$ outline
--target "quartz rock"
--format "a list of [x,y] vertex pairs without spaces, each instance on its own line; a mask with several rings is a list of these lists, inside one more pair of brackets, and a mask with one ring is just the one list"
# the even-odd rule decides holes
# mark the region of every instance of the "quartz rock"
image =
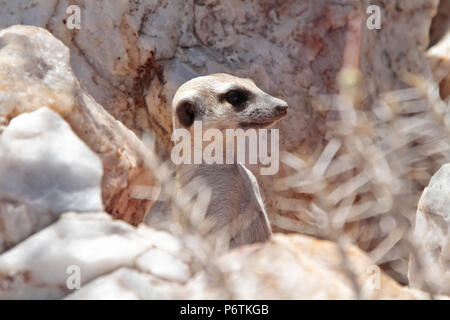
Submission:
[[33,112],[22,114],[13,119],[0,137],[0,227],[0,241],[4,249],[13,245],[57,219],[60,214],[69,211],[85,212],[90,211],[103,211],[101,195],[102,164],[98,156],[87,147],[75,134],[67,123],[56,113],[45,106]]
[[69,300],[110,300],[135,300],[139,299],[148,300],[175,299],[178,290],[180,292],[180,285],[178,284],[159,279],[150,274],[142,273],[136,270],[128,268],[122,268],[112,273],[98,278],[88,284],[80,290],[73,293],[63,298]]
[[[137,229],[123,221],[113,220],[108,214],[100,213],[64,213],[57,222],[35,234],[0,256],[0,299],[51,299],[60,298],[93,280],[123,267],[133,267],[140,256],[148,250],[168,250],[162,241],[168,237],[170,242],[178,241],[169,235],[144,227]],[[185,270],[182,265],[177,267],[181,270],[176,270],[177,266],[167,265],[166,268],[170,268],[174,274],[183,274]],[[167,259],[152,262],[156,264],[171,263]],[[103,298],[99,294],[98,299]],[[117,296],[122,297],[123,293]]]
[[293,235],[275,234],[268,243],[249,246],[237,249],[224,256],[220,262],[225,276],[228,280],[228,287],[234,299],[353,299],[357,297],[355,288],[356,284],[360,293],[358,298],[371,299],[414,299],[419,297],[416,293],[406,290],[382,271],[371,260],[363,251],[354,246],[350,246],[344,249],[348,262],[342,262],[342,257],[336,244],[332,242],[299,235]]
[[429,185],[425,189],[419,202],[416,218],[415,227],[413,238],[414,243],[418,246],[417,263],[413,256],[410,260],[408,278],[412,287],[423,289],[427,289],[436,294],[450,294],[450,271],[448,267],[450,260],[450,164],[446,164],[431,178]]

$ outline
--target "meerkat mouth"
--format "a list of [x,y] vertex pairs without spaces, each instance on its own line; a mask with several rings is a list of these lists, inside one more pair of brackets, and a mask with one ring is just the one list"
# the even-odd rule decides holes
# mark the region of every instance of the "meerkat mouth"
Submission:
[[285,116],[285,114],[282,115],[277,117],[269,121],[261,122],[243,122],[239,123],[239,126],[243,129],[251,129],[249,128],[259,129],[266,128],[270,126]]
[[275,122],[275,120],[271,121],[265,122],[255,122],[243,123],[239,123],[239,126],[244,129],[254,128],[255,129],[267,128]]

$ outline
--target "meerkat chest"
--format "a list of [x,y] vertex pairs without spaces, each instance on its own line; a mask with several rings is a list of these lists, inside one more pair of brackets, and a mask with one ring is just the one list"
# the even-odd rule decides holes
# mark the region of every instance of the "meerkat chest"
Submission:
[[248,188],[248,183],[244,180],[240,171],[237,165],[204,165],[194,166],[181,166],[177,171],[177,175],[178,183],[180,188],[188,187],[190,183],[209,188],[211,192],[211,199],[208,211],[213,211],[217,214],[237,215],[241,211],[249,206],[253,203],[253,199],[252,195],[253,189]]

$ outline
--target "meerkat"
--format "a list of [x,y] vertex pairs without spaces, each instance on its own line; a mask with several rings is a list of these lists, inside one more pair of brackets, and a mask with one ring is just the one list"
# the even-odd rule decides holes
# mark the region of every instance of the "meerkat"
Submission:
[[[172,102],[173,127],[174,131],[180,128],[193,132],[194,122],[200,121],[204,129],[216,129],[222,132],[227,129],[259,129],[268,127],[278,120],[286,116],[288,107],[287,103],[266,93],[257,87],[252,80],[241,78],[226,74],[214,74],[206,76],[198,77],[183,84],[177,91]],[[208,187],[210,191],[210,200],[206,210],[205,220],[209,223],[208,234],[214,236],[220,233],[231,248],[246,244],[265,241],[271,236],[271,229],[260,193],[256,178],[242,163],[228,164],[179,164],[176,168],[176,178],[177,190],[181,190],[193,181],[199,181],[198,185]]]

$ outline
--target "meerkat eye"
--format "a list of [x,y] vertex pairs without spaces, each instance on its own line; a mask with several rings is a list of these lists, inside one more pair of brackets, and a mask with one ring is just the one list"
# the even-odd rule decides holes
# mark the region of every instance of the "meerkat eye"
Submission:
[[238,106],[243,104],[244,103],[248,100],[248,95],[247,93],[240,90],[231,90],[225,94],[225,100],[229,103],[234,106]]

